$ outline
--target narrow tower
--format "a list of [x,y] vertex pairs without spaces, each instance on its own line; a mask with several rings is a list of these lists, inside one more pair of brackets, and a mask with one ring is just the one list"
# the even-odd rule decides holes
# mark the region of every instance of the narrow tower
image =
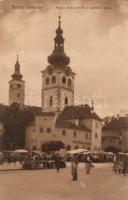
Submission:
[[72,105],[74,104],[74,82],[75,74],[69,66],[68,66],[70,62],[70,59],[66,54],[64,50],[64,44],[63,31],[61,27],[61,18],[59,15],[58,27],[56,31],[56,36],[54,39],[54,49],[51,55],[49,56],[48,57],[48,61],[49,65],[42,72],[42,103],[43,111],[46,112],[61,111],[63,110],[65,106]]
[[11,76],[12,78],[9,82],[9,105],[12,105],[10,104],[16,103],[20,105],[20,109],[21,108],[24,106],[25,94],[25,81],[22,80],[23,77],[21,73],[20,72],[20,66],[18,58],[18,54],[17,57],[16,63],[14,68],[14,72]]

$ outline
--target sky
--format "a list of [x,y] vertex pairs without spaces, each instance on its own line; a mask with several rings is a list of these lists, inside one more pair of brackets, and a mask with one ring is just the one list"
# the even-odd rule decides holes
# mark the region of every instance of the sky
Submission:
[[[41,105],[41,85],[42,79],[41,74],[41,70],[45,69],[48,64],[47,57],[52,53],[54,46],[55,31],[58,25],[58,16],[60,11],[62,23],[62,28],[64,32],[65,44],[65,52],[71,58],[70,66],[76,74],[75,83],[75,100],[76,104],[83,104],[87,103],[91,104],[91,99],[93,99],[96,111],[101,116],[121,114],[125,114],[128,113],[128,34],[128,0],[122,0],[61,0],[1,0],[0,3],[0,78],[1,82],[0,89],[0,103],[8,104],[8,82],[11,78],[16,60],[16,54],[19,53],[19,60],[21,67],[21,72],[26,83],[26,104],[35,105]],[[32,6],[36,8],[31,9],[26,6]]]

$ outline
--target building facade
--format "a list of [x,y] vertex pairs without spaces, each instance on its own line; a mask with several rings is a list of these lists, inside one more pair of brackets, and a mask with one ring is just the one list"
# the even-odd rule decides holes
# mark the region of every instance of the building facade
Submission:
[[94,111],[93,106],[92,108],[87,105],[77,106],[74,105],[74,86],[75,74],[69,65],[70,59],[66,54],[64,50],[64,44],[63,31],[61,26],[60,15],[59,18],[58,27],[56,31],[56,36],[54,40],[55,44],[52,54],[48,57],[48,61],[49,65],[42,71],[42,110],[43,110],[41,114],[35,116],[35,120],[26,127],[26,149],[36,149],[41,150],[43,144],[50,141],[62,141],[65,145],[66,148],[72,148],[72,149],[81,147],[94,150],[101,149],[101,120]]
[[118,117],[114,117],[104,125],[102,133],[102,148],[105,150],[109,151],[113,151],[128,152],[128,116],[119,117],[118,115]]
[[15,65],[14,72],[11,77],[13,78],[9,81],[9,105],[13,104],[14,103],[20,104],[18,105],[22,108],[24,106],[25,94],[25,83],[22,79],[23,77],[21,73],[20,72],[20,66],[18,58],[18,54],[17,56],[17,60]]
[[88,149],[95,150],[101,149],[101,136],[102,132],[101,127],[101,119],[94,113],[92,113],[92,109],[87,105],[82,105],[84,106],[69,106],[65,107],[63,111],[58,115],[58,113],[56,112],[43,112],[39,115],[35,116],[35,121],[27,126],[26,131],[26,148],[30,150],[34,148],[41,150],[43,144],[48,142],[51,141],[62,141],[67,149],[84,148]]

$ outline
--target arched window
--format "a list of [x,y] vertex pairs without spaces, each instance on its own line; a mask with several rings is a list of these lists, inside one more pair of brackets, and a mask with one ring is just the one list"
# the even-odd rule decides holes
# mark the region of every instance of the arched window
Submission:
[[48,85],[50,81],[49,77],[47,77],[45,81],[46,84]]
[[49,101],[49,105],[52,106],[53,104],[53,97],[51,96]]
[[17,87],[20,88],[21,88],[21,84],[17,84]]
[[72,82],[71,79],[68,79],[68,86],[71,86]]
[[52,78],[52,83],[56,83],[56,77],[54,75]]
[[65,97],[65,103],[64,101],[65,105],[68,105],[68,99],[69,98]]
[[65,85],[66,81],[66,79],[63,75],[62,79],[62,83],[64,83]]

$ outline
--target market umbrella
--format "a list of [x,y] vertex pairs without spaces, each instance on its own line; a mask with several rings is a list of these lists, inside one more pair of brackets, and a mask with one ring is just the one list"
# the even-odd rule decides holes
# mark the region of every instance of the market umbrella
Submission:
[[28,151],[24,149],[18,149],[13,152],[17,153],[27,153]]
[[90,151],[86,151],[81,154],[85,155],[92,154],[92,152]]
[[74,149],[76,150],[71,150],[66,153],[71,154],[77,154],[85,152],[89,152],[88,151],[87,149]]

